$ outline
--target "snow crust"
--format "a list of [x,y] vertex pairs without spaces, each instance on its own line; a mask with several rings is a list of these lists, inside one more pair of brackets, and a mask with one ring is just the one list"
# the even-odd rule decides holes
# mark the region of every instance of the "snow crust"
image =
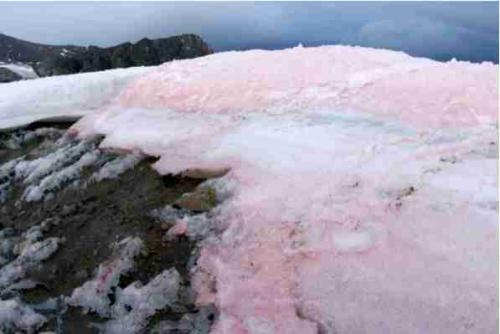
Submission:
[[10,137],[0,143],[7,148],[12,150],[21,148],[23,144],[30,142],[36,139],[52,138],[53,139],[63,134],[63,130],[52,128],[40,128],[31,131],[17,132],[19,133],[14,132]]
[[164,271],[154,278],[146,286],[141,286],[141,282],[134,282],[122,290],[118,289],[116,303],[112,306],[111,315],[113,319],[105,323],[103,327],[104,332],[108,334],[135,333],[139,333],[147,324],[147,319],[152,316],[158,311],[168,306],[172,307],[178,299],[178,295],[181,279],[179,274],[174,267]]
[[[137,75],[110,105],[85,116],[69,131],[83,138],[105,135],[101,148],[123,149],[160,157],[153,167],[164,175],[198,169],[231,170],[215,182],[224,200],[212,213],[192,224],[194,232],[207,223],[211,232],[204,240],[192,281],[198,293],[197,304],[215,304],[220,314],[212,333],[471,333],[498,332],[498,230],[497,209],[498,66],[488,63],[438,62],[391,51],[356,47],[327,46],[270,51],[227,52],[190,60],[175,61]],[[110,315],[105,298],[122,267],[101,267],[96,279],[70,297],[73,304]],[[72,113],[72,106],[89,104],[91,92],[100,99],[95,108],[113,99],[100,91],[108,82],[103,73],[96,85],[76,84],[71,98],[53,106],[59,116]],[[24,121],[4,112],[0,102],[0,120],[18,124]],[[190,221],[184,221],[171,234],[190,233]],[[93,304],[102,297],[103,303]]]
[[105,179],[111,179],[115,178],[123,173],[128,170],[136,166],[144,157],[140,153],[136,152],[120,157],[118,157],[106,163],[97,171],[91,176],[91,180],[97,182],[101,181]]
[[152,216],[158,218],[161,222],[173,224],[172,225],[165,235],[166,239],[173,240],[177,237],[183,235],[187,236],[190,240],[197,241],[204,239],[213,234],[212,230],[214,227],[212,221],[216,216],[216,212],[204,213],[194,215],[190,212],[186,210],[173,208],[172,206],[168,205],[159,210],[155,210],[152,212]]
[[151,68],[143,67],[134,67],[136,68],[118,69],[106,71],[44,78],[33,80],[12,82],[0,85],[0,129],[14,128],[40,120],[58,120],[75,119],[92,112],[111,102],[126,84],[138,76],[146,73]]
[[[26,186],[22,199],[29,202],[42,200],[53,196],[54,192],[60,189],[79,178],[83,169],[96,163],[100,157],[100,153],[96,148],[95,142],[91,141],[71,141],[63,137],[55,143],[53,152],[32,160],[25,159],[25,156],[11,160],[0,166],[0,203],[6,200],[7,196],[13,182],[18,181],[22,181]],[[14,140],[10,139],[9,141],[16,145],[27,138],[38,135],[43,136],[39,133],[29,133],[24,135],[18,140]]]
[[38,265],[43,261],[49,258],[57,249],[62,240],[58,238],[54,237],[43,239],[43,233],[40,226],[34,226],[29,229],[20,235],[14,229],[8,228],[0,230],[0,333],[13,333],[21,330],[28,333],[35,333],[48,320],[42,315],[37,313],[29,306],[24,304],[20,299],[16,298],[5,299],[12,291],[25,288],[33,288],[37,283],[24,278],[28,270]]
[[43,235],[39,226],[34,226],[25,232],[20,238],[15,236],[9,229],[0,230],[0,256],[5,264],[0,269],[0,292],[8,288],[13,284],[24,278],[26,271],[48,258],[58,249],[61,239],[54,237],[47,238],[42,240]]
[[0,300],[0,333],[8,333],[13,332],[16,330],[22,330],[28,333],[35,333],[37,329],[41,327],[46,321],[45,317],[35,312],[29,307],[23,304],[17,299],[12,299],[8,300]]
[[[175,268],[165,270],[143,286],[141,282],[135,281],[123,289],[117,286],[121,276],[133,270],[134,258],[139,255],[144,248],[143,242],[138,238],[129,237],[114,245],[114,254],[111,259],[100,265],[95,278],[86,282],[80,287],[76,288],[70,297],[66,298],[66,303],[73,306],[80,306],[86,311],[92,311],[109,320],[103,324],[96,325],[103,332],[108,334],[135,333],[141,332],[148,323],[148,318],[154,315],[159,310],[169,307],[173,307],[177,301],[181,282],[181,277]],[[114,301],[110,301],[110,295],[114,297]]]
[[[26,186],[21,200],[29,202],[38,201],[52,198],[57,191],[69,186],[73,187],[77,186],[84,187],[90,183],[115,178],[138,164],[144,157],[139,151],[110,159],[100,150],[96,146],[97,141],[93,140],[80,141],[64,136],[53,142],[45,141],[39,146],[41,156],[31,160],[25,156],[8,161],[0,166],[0,204],[7,199],[13,184],[20,181]],[[59,130],[41,128],[34,131],[27,131],[21,130],[0,143],[12,149],[19,149],[25,143],[35,139],[41,140],[50,138],[54,140],[61,134]],[[97,171],[87,178],[83,177],[83,170],[89,167],[98,167]]]
[[[83,154],[76,162],[59,170],[57,170],[44,177],[38,184],[33,184],[27,187],[24,193],[23,198],[27,201],[38,201],[51,194],[66,183],[77,178],[81,173],[84,168],[92,165],[99,159],[99,155],[96,151],[92,151]],[[28,180],[29,176],[25,179]],[[50,166],[51,169],[54,166]],[[32,173],[31,175],[36,175]]]

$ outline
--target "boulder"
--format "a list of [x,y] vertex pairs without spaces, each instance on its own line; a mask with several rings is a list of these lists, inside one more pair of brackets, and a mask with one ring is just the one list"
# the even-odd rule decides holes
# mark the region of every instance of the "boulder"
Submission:
[[4,83],[16,81],[24,79],[20,76],[20,75],[14,72],[9,69],[4,67],[0,67],[0,83]]

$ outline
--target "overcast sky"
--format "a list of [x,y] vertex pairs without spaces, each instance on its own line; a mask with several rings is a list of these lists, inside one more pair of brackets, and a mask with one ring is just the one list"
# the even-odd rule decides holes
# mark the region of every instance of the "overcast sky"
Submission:
[[143,37],[156,38],[182,33],[195,33],[201,35],[216,51],[236,49],[259,48],[281,48],[295,45],[344,44],[380,47],[402,50],[413,55],[444,59],[456,58],[476,61],[489,60],[498,62],[498,2],[397,2],[336,2],[301,3],[269,2],[265,3],[235,2],[201,3],[183,2],[0,2],[0,32],[20,38],[43,43],[109,46],[126,41],[135,41]]

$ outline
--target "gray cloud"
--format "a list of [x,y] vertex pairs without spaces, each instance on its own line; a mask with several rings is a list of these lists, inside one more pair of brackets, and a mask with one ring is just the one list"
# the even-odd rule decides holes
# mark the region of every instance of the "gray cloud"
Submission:
[[134,41],[144,37],[157,38],[179,33],[192,32],[202,35],[214,49],[221,50],[255,48],[281,48],[301,43],[311,45],[341,43],[390,48],[407,52],[413,55],[443,59],[456,58],[476,61],[489,60],[498,61],[498,2],[343,2],[273,2],[248,3],[244,2],[72,2],[0,2],[0,32],[33,41],[57,44],[71,44],[107,46],[130,40]]

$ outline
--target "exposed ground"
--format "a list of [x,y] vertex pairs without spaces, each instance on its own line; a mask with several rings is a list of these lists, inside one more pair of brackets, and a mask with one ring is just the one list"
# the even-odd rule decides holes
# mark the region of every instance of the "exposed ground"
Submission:
[[[106,320],[91,312],[86,313],[82,308],[67,307],[63,301],[64,296],[70,296],[73,290],[93,277],[99,265],[107,260],[113,254],[111,245],[127,237],[138,237],[145,243],[145,249],[135,260],[134,270],[121,277],[118,287],[123,288],[135,281],[145,284],[166,269],[174,267],[182,277],[182,287],[176,307],[166,307],[151,317],[142,332],[151,332],[159,322],[170,320],[173,324],[187,314],[195,315],[199,310],[195,307],[190,289],[189,267],[196,258],[197,245],[185,237],[167,239],[164,234],[172,225],[155,217],[152,212],[175,202],[181,195],[193,191],[203,180],[172,176],[161,176],[149,167],[153,160],[146,158],[116,177],[99,181],[90,181],[90,177],[106,163],[119,157],[114,153],[102,153],[94,164],[84,167],[77,180],[70,180],[46,197],[37,201],[28,201],[22,196],[27,187],[21,180],[13,179],[4,201],[0,206],[0,229],[19,236],[34,226],[41,226],[44,238],[56,237],[63,241],[57,251],[44,261],[28,270],[24,278],[36,282],[36,286],[27,290],[3,292],[0,298],[4,300],[19,296],[23,302],[46,317],[47,321],[40,330],[61,333],[98,333],[99,329],[95,325]],[[16,158],[22,157],[26,160],[33,160],[54,152],[55,144],[65,132],[52,126],[46,134],[13,143],[11,139],[21,137],[40,128],[40,124],[24,130],[17,130],[0,134],[0,166]],[[201,333],[215,319],[215,312],[204,309],[202,313],[208,320],[197,330]],[[166,333],[180,333],[187,330],[185,324],[175,329],[158,330]],[[163,326],[163,328],[175,328],[175,326]],[[114,297],[110,296],[111,304]]]

